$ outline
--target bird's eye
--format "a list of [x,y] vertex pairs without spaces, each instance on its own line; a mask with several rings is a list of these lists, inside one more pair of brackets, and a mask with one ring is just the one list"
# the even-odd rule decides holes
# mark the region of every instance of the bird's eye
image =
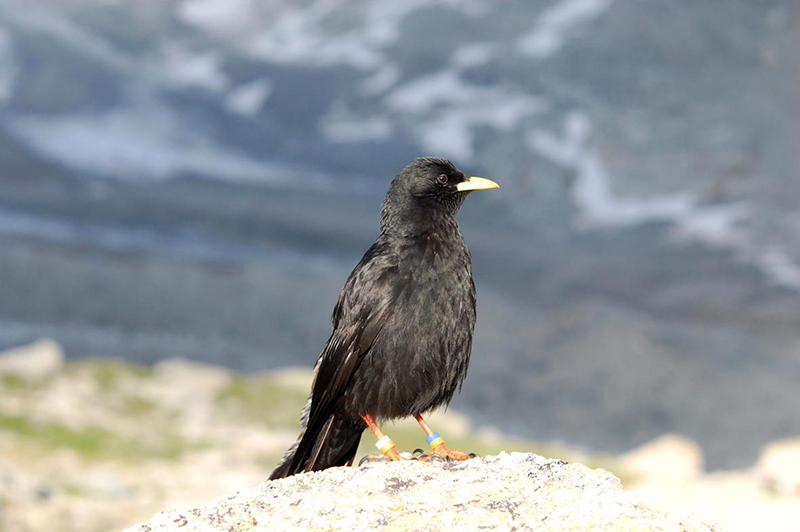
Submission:
[[448,176],[445,174],[441,174],[437,177],[437,181],[441,184],[446,184],[448,181]]

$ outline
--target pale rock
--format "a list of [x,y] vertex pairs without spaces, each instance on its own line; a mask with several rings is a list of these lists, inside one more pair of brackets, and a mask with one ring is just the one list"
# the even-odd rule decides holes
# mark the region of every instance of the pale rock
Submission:
[[7,462],[0,456],[0,509],[2,509],[3,502],[11,504],[19,504],[24,501],[26,502],[46,499],[53,490],[51,485],[27,471],[16,466],[12,463]]
[[359,467],[341,467],[267,482],[232,495],[212,500],[194,509],[163,512],[147,523],[131,528],[128,532],[138,532],[258,530],[282,531],[307,530],[369,530],[373,529],[443,531],[462,530],[617,531],[712,532],[722,530],[719,526],[696,516],[669,515],[639,508],[633,495],[624,491],[619,480],[606,471],[523,453],[501,454],[497,456],[460,462],[412,462],[374,463]]
[[694,477],[703,473],[704,459],[702,449],[699,444],[688,438],[675,434],[666,434],[649,441],[621,456],[622,465],[635,474],[656,477],[663,479],[677,479]]
[[270,375],[283,386],[304,392],[308,391],[311,387],[313,379],[313,374],[307,367],[291,367],[280,368],[270,371]]
[[629,486],[635,493],[642,506],[665,512],[689,512],[710,516],[717,522],[731,530],[758,532],[797,532],[800,521],[800,499],[781,496],[766,490],[752,470],[724,471],[705,474],[694,478],[674,479],[661,479],[653,477]]
[[186,383],[191,387],[201,389],[206,393],[216,393],[230,384],[232,377],[230,371],[223,367],[189,360],[181,358],[169,358],[159,362],[153,367],[157,379],[171,383]]
[[12,375],[27,380],[36,380],[56,373],[63,367],[64,359],[63,351],[60,345],[51,339],[40,339],[30,344],[13,348],[0,352],[0,375]]
[[771,443],[764,447],[757,463],[755,469],[765,487],[776,491],[782,495],[792,496],[800,499],[800,438],[791,438]]
[[213,421],[210,416],[215,409],[218,394],[234,380],[231,372],[225,368],[178,358],[172,358],[161,361],[154,366],[155,379],[149,383],[149,395],[167,408],[181,413],[178,422],[184,435],[194,438],[201,437],[207,433],[207,428]]
[[106,498],[128,498],[134,495],[135,488],[118,474],[108,468],[93,468],[76,478],[75,483],[75,488],[79,489],[89,495]]

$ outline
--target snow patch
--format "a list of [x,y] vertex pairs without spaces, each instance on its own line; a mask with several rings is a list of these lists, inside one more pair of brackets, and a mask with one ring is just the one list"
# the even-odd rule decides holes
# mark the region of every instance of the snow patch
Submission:
[[425,122],[417,127],[417,134],[422,145],[431,153],[441,154],[456,160],[468,162],[473,158],[473,136],[464,117],[457,114],[452,113],[443,115],[433,120]]
[[362,71],[375,71],[377,89],[367,84],[367,91],[382,92],[387,86],[387,80],[395,81],[391,71],[381,72],[392,65],[383,50],[400,38],[402,23],[409,14],[416,10],[437,5],[447,5],[474,17],[486,12],[486,2],[479,0],[407,0],[400,2],[392,0],[374,0],[347,5],[326,0],[318,0],[305,3],[292,2],[245,0],[183,0],[178,7],[178,17],[184,22],[225,38],[235,47],[254,57],[276,63],[320,66],[347,65]]
[[491,43],[480,43],[478,44],[472,44],[459,47],[452,55],[451,62],[456,68],[468,68],[485,65],[495,57],[495,46]]
[[35,216],[6,209],[0,209],[0,233],[10,235],[19,235],[53,241],[60,241],[73,240],[77,238],[77,233],[70,225],[63,220],[58,220]]
[[189,173],[194,173],[217,178],[266,182],[274,179],[275,169],[268,164],[237,153],[200,136],[178,122],[166,108],[134,107],[101,114],[92,114],[52,117],[25,117],[14,119],[10,124],[10,131],[46,158],[57,161],[79,171],[111,178],[138,180],[144,179],[163,180]]
[[758,257],[760,265],[779,285],[790,286],[800,290],[800,267],[792,260],[787,252],[778,246],[768,246],[767,250]]
[[781,247],[772,243],[764,244],[754,233],[747,230],[745,224],[754,213],[751,206],[745,202],[703,206],[695,195],[687,192],[646,198],[622,197],[614,193],[609,175],[598,152],[590,143],[591,124],[587,115],[575,111],[565,117],[563,135],[559,136],[540,130],[532,131],[528,138],[531,149],[554,164],[571,170],[577,175],[571,191],[573,201],[581,213],[578,222],[584,229],[632,226],[649,222],[664,222],[673,224],[675,238],[700,241],[713,246],[731,249],[740,259],[757,267],[776,284],[800,290],[800,268]]
[[[386,103],[389,107],[397,111],[420,113],[429,111],[438,103],[462,103],[475,98],[476,92],[461,81],[457,73],[452,70],[447,70],[422,77],[400,86],[387,96]],[[483,91],[490,91],[493,89],[483,89]]]
[[488,126],[500,131],[511,131],[525,117],[535,114],[545,108],[542,103],[529,97],[518,95],[508,95],[505,99],[494,103],[482,102],[466,102],[462,105],[450,106],[422,119],[416,129],[424,146],[433,153],[440,153],[464,161],[473,160],[473,142],[474,138],[473,127]]
[[562,0],[548,9],[540,16],[532,30],[518,40],[518,50],[527,55],[539,59],[543,59],[551,56],[559,50],[567,39],[567,34],[571,32],[577,27],[601,15],[613,4],[614,0]]
[[[543,100],[525,94],[512,92],[501,86],[476,86],[463,81],[455,70],[445,70],[401,85],[387,96],[386,103],[390,108],[398,112],[427,113],[437,107],[454,107],[466,104],[480,108],[497,108],[496,113],[503,117],[498,120],[506,125],[509,118],[507,110],[510,106],[516,112],[524,111],[528,113],[542,110]],[[462,110],[468,111],[466,107]]]
[[167,82],[178,87],[199,87],[215,92],[221,92],[227,90],[229,86],[229,81],[226,75],[221,71],[222,54],[217,51],[209,51],[201,53],[191,53],[178,47],[171,47],[166,51],[163,68],[164,76]]
[[18,65],[15,57],[12,40],[8,33],[4,28],[0,26],[0,105],[6,102],[13,94],[17,79],[18,71]]
[[482,87],[465,83],[453,69],[420,78],[400,86],[386,97],[386,104],[392,111],[413,116],[412,127],[426,149],[467,162],[473,158],[473,127],[488,126],[500,131],[511,131],[520,121],[545,109],[546,105],[543,100],[529,95],[514,92],[499,86]]
[[[177,12],[178,18],[184,22],[216,33],[229,34],[235,34],[245,28],[250,27],[259,14],[257,0],[185,0],[178,5]],[[281,2],[273,1],[261,1],[265,9],[278,9]]]
[[325,116],[321,121],[320,126],[323,134],[329,139],[340,142],[358,142],[380,140],[385,140],[391,137],[392,131],[392,124],[386,116],[378,116],[367,118],[361,118],[353,115],[342,109],[335,108],[334,111]]
[[102,38],[74,23],[64,16],[58,16],[58,11],[44,6],[37,6],[36,2],[27,1],[18,4],[0,2],[0,12],[4,21],[12,25],[16,25],[28,31],[39,33],[56,39],[65,46],[78,51],[113,68],[121,70],[130,66],[131,62],[128,56]]
[[302,17],[286,17],[284,23],[278,25],[270,32],[265,32],[255,37],[250,43],[249,50],[257,57],[277,63],[304,64],[317,66],[339,64],[345,64],[360,70],[370,70],[378,68],[383,61],[382,55],[364,44],[362,36],[356,33],[339,36],[326,36],[320,33]]
[[359,92],[365,96],[376,96],[384,93],[394,86],[400,78],[400,72],[398,67],[392,64],[384,64],[373,74],[360,82]]
[[248,262],[268,258],[273,261],[279,261],[300,270],[319,270],[342,269],[350,266],[342,260],[322,254],[309,254],[274,246],[258,247],[221,240],[194,230],[182,230],[170,233],[146,227],[132,226],[111,226],[89,223],[83,223],[60,217],[35,215],[11,209],[0,208],[0,234],[33,238],[50,242],[73,244],[93,244],[108,250],[120,252],[155,252],[170,256],[200,260],[219,260],[227,262]]
[[700,209],[693,210],[681,219],[676,220],[676,236],[701,240],[707,243],[721,247],[730,246],[742,246],[746,239],[746,235],[739,227],[740,223],[747,219],[751,214],[750,206],[743,202],[712,206],[706,206]]
[[382,56],[376,48],[375,43],[369,42],[370,33],[358,32],[358,16],[353,19],[354,27],[345,29],[339,33],[333,34],[324,24],[343,8],[337,2],[317,1],[302,5],[277,1],[257,2],[253,0],[186,0],[179,5],[178,16],[185,22],[229,39],[231,44],[258,58],[276,63],[316,65],[347,64],[359,69],[375,69],[382,61]]
[[247,117],[254,117],[259,113],[268,99],[272,91],[272,83],[264,77],[239,86],[230,92],[225,100],[224,105],[225,109],[232,114]]
[[626,198],[615,195],[611,187],[610,179],[598,153],[588,145],[590,126],[588,117],[581,113],[569,113],[564,121],[564,138],[559,138],[546,131],[537,130],[531,133],[528,140],[532,149],[551,162],[574,170],[577,176],[572,191],[572,199],[582,212],[582,223],[588,226],[619,226],[632,225],[650,221],[668,221],[678,219],[688,214],[694,208],[695,200],[691,194],[679,194],[650,198]]

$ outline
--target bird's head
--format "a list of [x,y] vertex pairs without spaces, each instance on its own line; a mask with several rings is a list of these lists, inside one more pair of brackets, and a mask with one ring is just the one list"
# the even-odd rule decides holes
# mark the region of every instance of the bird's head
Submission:
[[407,166],[395,177],[383,202],[383,208],[381,216],[381,226],[383,230],[394,228],[416,231],[434,229],[437,224],[455,219],[457,212],[470,191],[495,188],[499,188],[498,184],[488,179],[466,175],[447,159],[431,157],[422,157]]

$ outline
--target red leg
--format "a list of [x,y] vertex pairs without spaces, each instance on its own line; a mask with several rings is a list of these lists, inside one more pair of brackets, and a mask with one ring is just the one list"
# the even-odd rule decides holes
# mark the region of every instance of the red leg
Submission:
[[[447,448],[444,442],[444,439],[432,430],[424,420],[421,415],[414,416],[426,434],[427,438],[426,438],[434,454],[438,455],[445,458],[449,458],[455,460],[465,460],[476,456],[473,454]],[[423,460],[431,453],[425,453],[422,458]]]
[[393,461],[398,461],[403,459],[397,451],[394,443],[389,437],[384,434],[375,422],[371,415],[365,415],[361,417],[372,431],[378,440],[376,445],[383,455]]

